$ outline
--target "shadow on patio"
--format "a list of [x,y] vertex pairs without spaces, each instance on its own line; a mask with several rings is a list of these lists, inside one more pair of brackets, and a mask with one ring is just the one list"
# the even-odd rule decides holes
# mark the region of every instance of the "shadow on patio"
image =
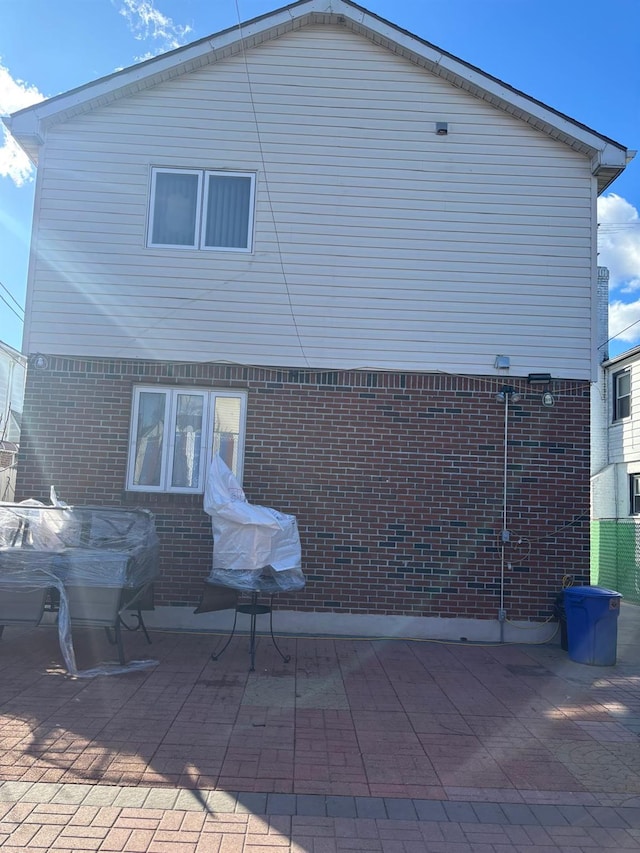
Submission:
[[[283,637],[280,643],[293,660],[284,664],[267,637],[259,640],[255,673],[249,673],[247,637],[238,635],[219,662],[209,658],[220,636],[152,631],[151,655],[160,662],[155,669],[89,680],[72,679],[65,674],[54,628],[6,629],[0,647],[0,780],[189,788],[194,790],[336,796],[519,801],[523,792],[621,792],[640,804],[640,760],[636,749],[640,727],[639,609],[627,605],[620,620],[619,663],[614,667],[589,667],[571,662],[559,646],[487,645]],[[110,653],[101,629],[74,631],[79,669],[94,665]],[[149,657],[150,650],[141,635],[127,636],[129,659]]]

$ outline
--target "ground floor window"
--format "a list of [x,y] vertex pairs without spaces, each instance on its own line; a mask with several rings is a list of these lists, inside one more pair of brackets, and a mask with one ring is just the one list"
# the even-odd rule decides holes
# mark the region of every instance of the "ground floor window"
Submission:
[[219,454],[240,480],[242,476],[246,404],[246,395],[241,392],[141,385],[134,388],[128,462],[127,489],[137,491],[158,492],[203,493],[208,465],[215,454]]

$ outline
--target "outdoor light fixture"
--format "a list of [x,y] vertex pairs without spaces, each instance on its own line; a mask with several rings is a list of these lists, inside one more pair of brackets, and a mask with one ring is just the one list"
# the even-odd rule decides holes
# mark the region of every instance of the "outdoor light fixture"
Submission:
[[508,397],[511,402],[518,402],[521,398],[520,394],[518,394],[512,386],[504,386],[496,395],[496,402],[504,402]]
[[31,366],[35,368],[40,370],[47,369],[49,365],[48,360],[44,355],[37,353],[30,358],[29,362]]
[[547,391],[547,392],[543,393],[541,399],[543,406],[548,407],[553,407],[555,403],[555,398],[551,392]]
[[547,373],[529,373],[527,379],[528,383],[549,383],[552,379],[551,374]]
[[497,369],[509,369],[510,365],[510,360],[509,356],[499,354],[495,356],[494,367]]
[[448,122],[436,122],[436,134],[443,136],[448,134]]

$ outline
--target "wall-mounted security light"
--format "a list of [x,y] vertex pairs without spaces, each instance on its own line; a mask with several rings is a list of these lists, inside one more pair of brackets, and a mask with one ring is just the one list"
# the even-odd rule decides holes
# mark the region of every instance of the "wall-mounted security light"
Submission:
[[521,398],[520,394],[516,392],[512,386],[504,386],[496,395],[496,402],[504,402],[508,399],[512,402],[518,402]]
[[551,374],[547,373],[529,373],[527,379],[528,383],[549,383],[552,379]]
[[436,122],[436,135],[444,136],[448,134],[448,122]]
[[497,369],[509,369],[510,365],[510,360],[509,356],[503,355],[497,355],[494,362],[494,367]]
[[541,399],[543,406],[548,407],[553,407],[555,403],[555,399],[552,393],[547,391],[547,392],[543,393]]

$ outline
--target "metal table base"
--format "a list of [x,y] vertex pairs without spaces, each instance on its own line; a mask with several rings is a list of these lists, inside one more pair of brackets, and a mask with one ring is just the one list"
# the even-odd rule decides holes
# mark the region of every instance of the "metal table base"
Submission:
[[230,635],[220,650],[212,652],[211,659],[217,661],[231,643],[236,631],[238,612],[250,616],[249,648],[250,660],[250,672],[255,671],[256,631],[257,616],[269,614],[269,622],[271,639],[276,650],[285,663],[290,662],[291,656],[283,653],[277,643],[273,631],[273,596],[271,596],[269,604],[258,604],[259,592],[252,592],[250,602],[245,604],[240,603],[235,606],[234,619]]

